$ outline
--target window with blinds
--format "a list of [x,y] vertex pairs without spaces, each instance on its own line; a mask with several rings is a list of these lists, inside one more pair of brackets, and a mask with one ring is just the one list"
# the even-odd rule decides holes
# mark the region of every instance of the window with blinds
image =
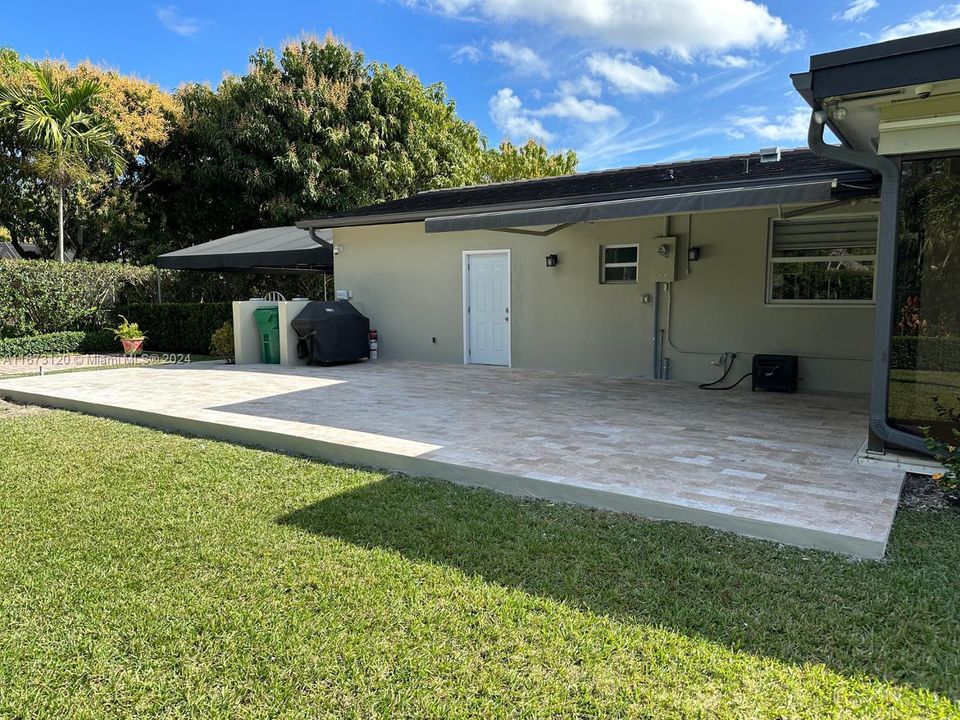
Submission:
[[810,218],[772,221],[768,254],[767,302],[775,304],[869,304],[874,302],[874,293],[878,218],[874,214],[850,217]]
[[639,246],[635,244],[629,245],[611,245],[601,246],[601,267],[600,282],[604,284],[631,283],[638,283]]

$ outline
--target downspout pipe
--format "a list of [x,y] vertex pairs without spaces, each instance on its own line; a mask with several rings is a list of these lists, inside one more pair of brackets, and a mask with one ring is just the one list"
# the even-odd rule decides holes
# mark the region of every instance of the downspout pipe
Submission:
[[827,113],[821,110],[812,112],[808,132],[808,147],[818,156],[869,169],[880,175],[882,180],[877,252],[875,324],[870,401],[869,428],[872,435],[887,444],[926,455],[931,454],[921,438],[890,426],[887,421],[889,390],[890,358],[896,263],[899,186],[899,169],[893,161],[884,156],[825,143],[823,136]]
[[308,233],[311,240],[321,246],[328,247],[333,243],[322,238],[317,235],[317,228],[312,226],[308,228]]

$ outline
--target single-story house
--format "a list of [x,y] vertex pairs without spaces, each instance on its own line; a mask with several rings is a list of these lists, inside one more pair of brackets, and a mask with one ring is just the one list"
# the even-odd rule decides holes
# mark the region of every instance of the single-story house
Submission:
[[[381,359],[406,361],[305,368],[289,329],[306,300],[234,302],[236,365],[140,367],[115,378],[61,375],[3,381],[0,392],[14,399],[91,412],[193,433],[556,501],[695,523],[782,542],[874,558],[883,557],[907,466],[931,472],[937,463],[898,452],[923,449],[921,427],[950,438],[960,406],[960,33],[951,31],[812,57],[809,71],[794,76],[795,87],[810,105],[809,147],[437,191],[298,223],[299,230],[257,231],[163,259],[196,269],[276,268],[290,237],[300,252],[333,260],[337,296],[350,299],[379,332]],[[255,309],[276,304],[281,331],[280,365],[263,364]],[[748,393],[754,378],[790,390],[796,377],[799,393]],[[841,144],[823,142],[828,126]]]
[[[297,223],[301,229],[332,229],[337,293],[366,314],[379,332],[381,358],[598,372],[610,375],[711,382],[724,375],[730,383],[750,372],[753,357],[766,353],[799,357],[800,390],[870,392],[870,450],[882,453],[887,446],[924,452],[919,429],[933,421],[928,385],[960,395],[960,295],[960,247],[960,29],[812,56],[809,71],[792,76],[797,90],[811,106],[809,148],[759,153],[436,191]],[[824,127],[829,127],[842,144],[825,144]]]

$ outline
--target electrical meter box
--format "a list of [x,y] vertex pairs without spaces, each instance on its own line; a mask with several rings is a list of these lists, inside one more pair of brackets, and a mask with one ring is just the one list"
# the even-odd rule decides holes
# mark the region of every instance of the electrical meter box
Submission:
[[654,283],[673,283],[676,278],[676,265],[677,237],[665,236],[653,238],[651,254],[647,259],[650,270],[650,280]]

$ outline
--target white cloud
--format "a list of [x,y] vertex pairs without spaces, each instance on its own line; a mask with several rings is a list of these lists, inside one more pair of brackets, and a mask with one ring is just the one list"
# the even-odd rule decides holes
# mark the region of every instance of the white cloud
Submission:
[[537,118],[531,117],[530,113],[523,109],[521,101],[510,88],[502,88],[489,100],[490,116],[496,126],[513,140],[522,142],[532,138],[544,142],[549,142],[554,139],[554,135],[546,130]]
[[156,8],[155,15],[158,20],[167,30],[184,37],[191,37],[201,30],[206,22],[197,18],[183,15],[179,7],[171,5],[167,5]]
[[781,46],[788,40],[789,28],[782,19],[770,13],[766,5],[750,0],[588,0],[400,0],[411,6],[428,8],[453,16],[482,17],[503,22],[528,21],[574,36],[597,40],[616,48],[657,52],[664,51],[687,58],[700,52],[717,52],[737,48],[753,48],[761,46]]
[[459,63],[467,62],[472,63],[479,62],[482,58],[482,54],[481,50],[474,46],[470,45],[465,45],[456,49],[452,52],[450,57],[454,62]]
[[878,0],[851,0],[846,9],[833,15],[833,20],[852,22],[863,20],[868,13],[879,5]]
[[756,65],[756,61],[751,59],[736,55],[727,54],[721,55],[709,55],[703,58],[704,62],[709,65],[722,68],[745,69]]
[[496,59],[510,66],[520,75],[546,75],[549,71],[546,63],[535,51],[528,47],[517,45],[508,41],[499,41],[491,44],[491,52]]
[[657,161],[661,163],[670,163],[688,160],[697,156],[701,151],[696,148],[686,148],[678,151]]
[[735,138],[742,138],[748,135],[767,142],[803,142],[807,137],[810,114],[808,109],[799,108],[790,113],[772,116],[760,113],[751,115],[729,117],[728,121],[733,129],[729,134]]
[[939,8],[919,13],[896,25],[885,27],[881,34],[880,40],[888,40],[903,37],[940,31],[953,28],[960,27],[960,4],[939,6]]
[[587,65],[594,74],[603,78],[618,92],[625,94],[659,94],[667,92],[676,88],[675,81],[662,73],[656,67],[639,65],[631,61],[628,56],[622,55],[614,57],[603,53],[594,53],[587,58]]
[[568,95],[555,102],[532,113],[539,116],[551,116],[576,120],[587,123],[595,123],[604,122],[619,116],[619,111],[613,106],[597,102],[591,99],[579,99],[572,95]]
[[585,95],[593,97],[598,97],[602,91],[601,83],[596,79],[588,76],[582,76],[574,80],[566,80],[558,82],[558,92],[561,96],[570,95],[578,96]]
[[621,122],[594,127],[587,142],[576,148],[582,166],[585,170],[609,167],[614,164],[622,163],[624,158],[640,153],[672,146],[681,143],[688,143],[699,137],[722,134],[725,126],[700,125],[694,123],[666,122],[662,114],[655,113],[649,122],[637,125],[636,119],[622,118]]
[[474,4],[474,0],[400,0],[401,4],[411,7],[422,7],[449,15],[459,15],[468,12]]
[[772,68],[768,67],[764,67],[735,77],[719,85],[710,88],[705,94],[708,97],[717,97],[731,91],[758,81],[768,76],[772,72]]

